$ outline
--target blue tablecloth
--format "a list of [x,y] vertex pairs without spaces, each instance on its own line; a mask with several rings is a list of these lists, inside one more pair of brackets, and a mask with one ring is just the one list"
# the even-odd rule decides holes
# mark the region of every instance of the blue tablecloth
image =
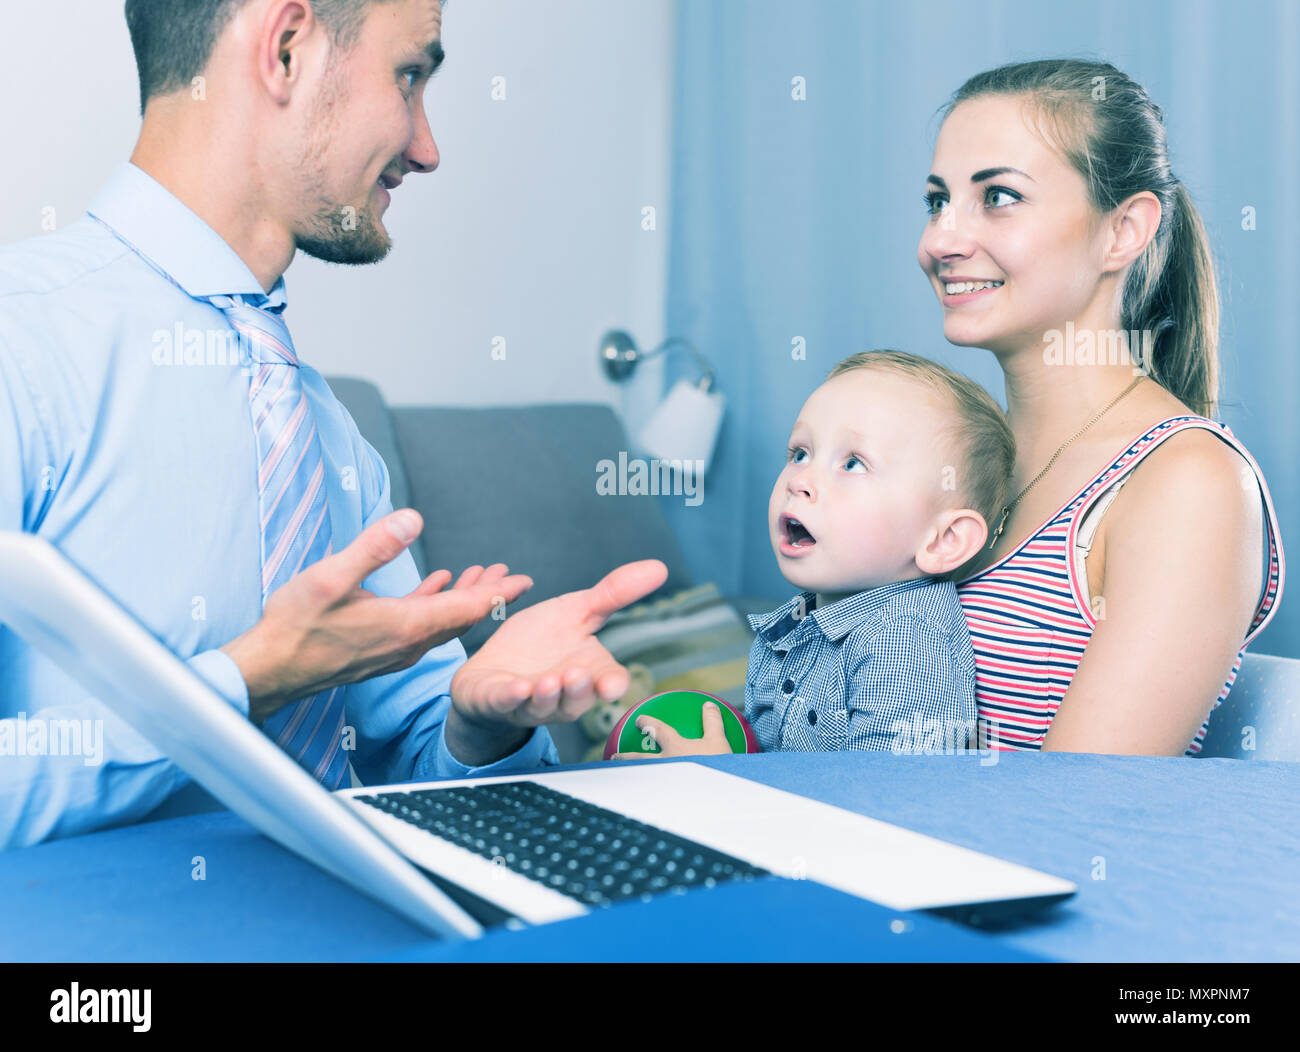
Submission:
[[[1065,877],[1081,885],[1077,898],[1032,922],[976,935],[921,915],[899,930],[896,914],[802,882],[775,881],[626,907],[521,933],[500,932],[476,946],[436,944],[402,921],[258,835],[237,816],[224,812],[150,823],[0,854],[0,956],[10,960],[279,960],[672,958],[677,945],[683,958],[1026,959],[1036,957],[1074,961],[1297,960],[1300,952],[1300,764],[1013,753],[990,758],[843,753],[718,757],[705,763]],[[201,855],[206,880],[191,879]],[[638,943],[628,932],[655,931]]]
[[1005,944],[1070,961],[1205,961],[1300,960],[1300,764],[1209,759],[1003,753],[988,767],[975,757],[867,755],[841,758],[806,754],[752,756],[743,771],[749,777],[1073,880],[1080,893],[1047,922],[999,934]]

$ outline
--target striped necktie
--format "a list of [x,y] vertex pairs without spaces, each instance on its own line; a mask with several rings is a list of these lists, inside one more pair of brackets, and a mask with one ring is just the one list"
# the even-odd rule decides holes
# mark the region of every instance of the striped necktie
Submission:
[[[303,569],[330,554],[332,544],[320,442],[289,332],[281,316],[285,303],[282,289],[275,289],[271,299],[264,295],[209,296],[207,300],[224,312],[248,353],[250,413],[257,446],[259,510],[261,538],[261,582],[263,606],[270,595]],[[348,767],[346,751],[341,747],[345,719],[342,687],[334,687],[281,708],[262,725],[284,750],[329,790],[342,785]]]

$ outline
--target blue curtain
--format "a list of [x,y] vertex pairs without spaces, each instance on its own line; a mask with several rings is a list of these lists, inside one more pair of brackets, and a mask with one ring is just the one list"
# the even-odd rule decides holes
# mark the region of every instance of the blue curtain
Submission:
[[[689,337],[716,365],[729,408],[702,505],[664,504],[696,576],[736,595],[786,597],[791,589],[778,574],[767,537],[766,505],[798,407],[834,363],[854,351],[892,346],[937,359],[976,378],[1002,400],[1001,374],[988,351],[950,346],[942,337],[939,309],[914,257],[924,221],[922,197],[942,103],[969,75],[1006,62],[1061,55],[1108,60],[1143,84],[1165,110],[1174,169],[1187,185],[1210,231],[1223,289],[1223,418],[1253,453],[1268,479],[1288,550],[1300,564],[1300,231],[1300,4],[1287,0],[1220,4],[1118,0],[1069,5],[1013,0],[918,5],[842,0],[679,0],[667,333]],[[1251,649],[1300,657],[1300,569],[1276,618]],[[1255,230],[1242,229],[1242,209],[1255,208]]]

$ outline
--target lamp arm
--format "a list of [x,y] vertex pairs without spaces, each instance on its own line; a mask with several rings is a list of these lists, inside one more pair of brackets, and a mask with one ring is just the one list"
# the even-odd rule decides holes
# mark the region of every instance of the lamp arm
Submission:
[[714,385],[716,377],[713,369],[706,358],[686,339],[679,337],[670,337],[653,350],[642,354],[640,359],[643,361],[651,359],[665,353],[669,350],[678,347],[689,352],[700,367],[704,374],[699,383],[700,389],[706,392],[711,391]]

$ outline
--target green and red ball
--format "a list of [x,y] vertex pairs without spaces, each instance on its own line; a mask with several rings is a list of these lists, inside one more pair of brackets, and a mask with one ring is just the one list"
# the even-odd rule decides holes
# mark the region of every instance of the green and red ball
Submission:
[[716,703],[722,716],[725,735],[733,753],[758,753],[762,751],[753,729],[739,712],[726,701],[703,691],[689,690],[673,690],[650,696],[628,710],[611,731],[604,750],[604,759],[609,760],[617,753],[643,753],[649,756],[661,751],[657,745],[649,749],[644,748],[646,734],[635,726],[639,716],[653,717],[667,724],[684,737],[696,739],[703,737],[703,705],[710,701]]

